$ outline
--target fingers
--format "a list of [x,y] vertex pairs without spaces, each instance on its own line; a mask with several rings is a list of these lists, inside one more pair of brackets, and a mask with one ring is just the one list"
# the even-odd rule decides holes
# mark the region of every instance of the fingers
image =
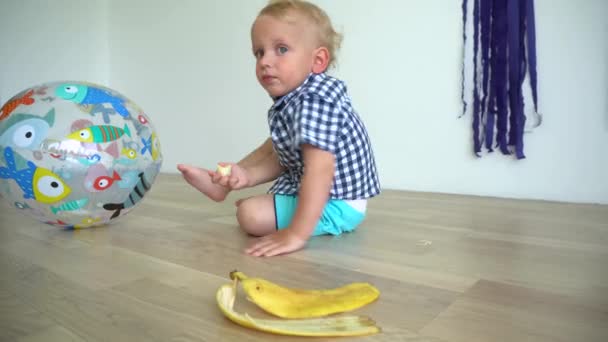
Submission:
[[223,186],[225,187],[229,187],[229,179],[231,178],[224,176],[222,176],[219,181],[218,183]]
[[209,171],[209,174],[213,183],[221,185],[225,187],[229,187],[229,180],[230,178],[226,176],[223,176],[217,172],[213,171]]
[[[214,171],[208,170],[209,175],[213,183],[218,184],[224,187],[234,190],[240,189],[246,187],[247,181],[245,178],[246,177],[239,169],[237,164],[226,162],[219,162],[218,166],[224,167],[230,165],[233,167],[231,175],[223,175],[216,170]],[[177,168],[181,170],[181,168],[180,164]]]
[[240,189],[244,187],[244,183],[242,179],[238,177],[231,177],[230,181],[229,182],[231,188],[234,189]]
[[209,174],[211,177],[213,183],[219,184],[220,181],[222,177],[219,173],[210,170],[209,173]]
[[249,247],[245,249],[245,253],[256,256],[259,256],[259,254],[263,249],[269,242],[267,237],[262,237],[254,240],[254,241]]
[[272,248],[268,248],[266,251],[261,254],[261,256],[268,257],[276,256],[279,255],[290,252],[291,250],[287,247],[283,245],[278,245],[280,246],[273,246]]
[[256,240],[256,242],[250,247],[245,250],[247,254],[258,257],[263,256],[273,256],[278,254],[281,248],[281,244],[277,242],[273,239],[269,237],[264,237]]
[[209,175],[210,175],[213,183],[221,185],[228,188],[236,190],[244,187],[245,182],[238,177],[232,176],[223,176],[216,172],[210,171],[209,170]]
[[270,257],[282,254],[293,252],[304,247],[306,241],[290,238],[280,231],[276,233],[256,239],[252,245],[249,248],[245,249],[245,253],[257,257]]
[[237,177],[230,177],[228,182],[231,187],[235,187],[238,184],[239,180]]

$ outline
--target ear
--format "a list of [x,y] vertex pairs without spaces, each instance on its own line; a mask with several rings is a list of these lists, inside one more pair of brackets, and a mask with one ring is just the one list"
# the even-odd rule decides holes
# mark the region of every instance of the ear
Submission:
[[313,55],[313,59],[312,72],[317,74],[322,73],[328,68],[330,57],[328,49],[324,47],[319,47],[314,51]]

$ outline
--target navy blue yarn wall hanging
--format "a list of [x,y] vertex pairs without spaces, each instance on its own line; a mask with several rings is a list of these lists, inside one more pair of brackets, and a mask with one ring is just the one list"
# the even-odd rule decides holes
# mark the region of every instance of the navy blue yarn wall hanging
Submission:
[[[475,154],[480,157],[483,145],[491,153],[496,146],[503,154],[514,154],[518,160],[525,158],[523,137],[526,125],[523,90],[524,80],[527,74],[534,108],[534,113],[538,114],[536,39],[534,7],[534,0],[462,0],[463,28],[463,45],[466,49],[468,4],[472,3],[473,7],[471,24],[473,33],[472,52],[472,110],[473,145]],[[465,60],[463,64],[462,99],[463,103],[463,115],[467,110],[467,102],[465,98]],[[540,124],[540,115],[538,119],[536,126]]]

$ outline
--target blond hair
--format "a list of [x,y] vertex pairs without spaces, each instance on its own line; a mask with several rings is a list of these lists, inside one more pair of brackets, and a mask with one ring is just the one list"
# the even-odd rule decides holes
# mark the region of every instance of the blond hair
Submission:
[[335,67],[337,50],[339,49],[342,41],[342,35],[335,31],[333,27],[330,19],[326,12],[317,6],[307,1],[301,0],[270,0],[268,4],[259,12],[258,16],[267,15],[280,19],[285,19],[289,14],[291,10],[304,16],[313,23],[314,23],[318,31],[318,38],[320,45],[327,48],[329,53],[329,67]]

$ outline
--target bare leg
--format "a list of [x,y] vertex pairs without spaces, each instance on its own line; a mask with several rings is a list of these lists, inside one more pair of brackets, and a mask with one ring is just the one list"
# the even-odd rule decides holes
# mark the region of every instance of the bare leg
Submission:
[[189,184],[213,200],[217,202],[223,201],[226,197],[229,191],[228,189],[218,184],[212,183],[211,177],[206,169],[180,164],[177,167],[182,174],[184,178]]
[[254,196],[250,196],[250,197],[241,198],[236,200],[234,204],[238,208],[242,202],[253,197]]
[[264,236],[276,232],[275,210],[274,205],[274,199],[272,194],[265,194],[244,199],[237,204],[237,219],[242,230],[253,236]]

